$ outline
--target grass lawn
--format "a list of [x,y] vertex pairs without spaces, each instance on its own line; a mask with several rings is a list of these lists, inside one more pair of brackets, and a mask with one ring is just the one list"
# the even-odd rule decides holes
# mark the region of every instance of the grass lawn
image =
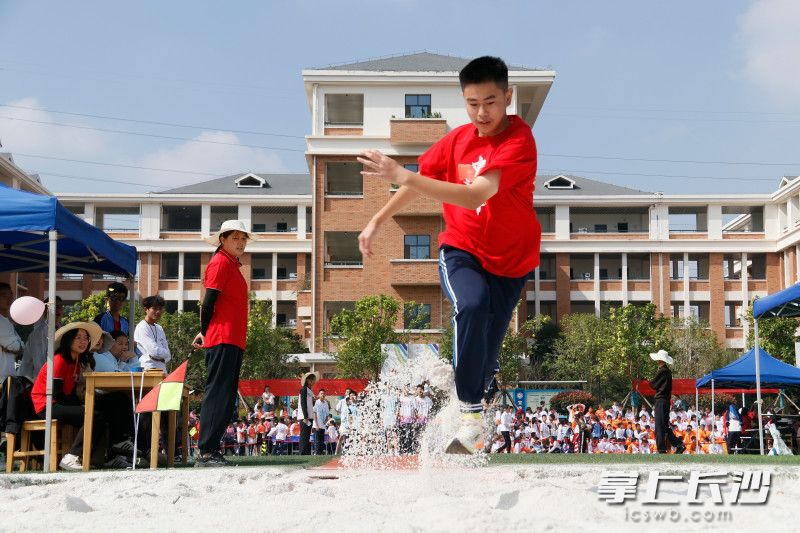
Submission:
[[[686,464],[792,465],[800,466],[800,456],[721,455],[638,455],[616,454],[492,454],[489,459],[489,466],[508,465],[586,464],[611,465],[665,463]],[[311,468],[323,465],[336,456],[305,456],[293,455],[291,456],[265,456],[241,457],[227,456],[228,461],[240,466],[293,466],[303,468]]]

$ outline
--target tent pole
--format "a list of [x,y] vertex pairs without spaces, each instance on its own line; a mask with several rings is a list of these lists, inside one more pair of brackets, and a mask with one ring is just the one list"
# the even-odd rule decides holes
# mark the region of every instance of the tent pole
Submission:
[[754,328],[755,350],[755,363],[757,406],[758,425],[759,437],[760,454],[764,456],[763,424],[762,415],[761,383],[760,378],[760,359],[759,336],[758,321],[754,316]]
[[54,229],[48,232],[49,246],[49,267],[47,315],[48,340],[47,363],[46,402],[45,448],[43,462],[44,473],[50,472],[50,455],[58,450],[51,450],[52,412],[53,374],[55,342],[54,343],[55,325],[56,291],[56,267],[57,245],[57,233]]

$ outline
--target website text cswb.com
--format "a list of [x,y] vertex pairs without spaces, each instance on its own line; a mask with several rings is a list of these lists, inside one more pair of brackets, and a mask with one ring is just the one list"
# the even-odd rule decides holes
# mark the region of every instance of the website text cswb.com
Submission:
[[630,510],[626,508],[625,513],[625,521],[633,523],[668,522],[676,523],[681,522],[704,523],[729,523],[733,521],[733,515],[731,511],[714,511],[710,510],[702,511],[697,510],[684,513],[681,509],[638,510]]
[[[649,506],[672,505],[704,505],[709,499],[714,506],[763,505],[768,500],[772,479],[771,473],[762,471],[708,472],[690,472],[687,481],[684,475],[667,475],[657,471],[648,472],[648,479],[643,500],[637,502]],[[625,510],[625,521],[636,523],[661,522],[693,522],[697,523],[730,522],[734,519],[731,511],[697,510],[682,510],[674,507],[669,509]],[[599,499],[604,500],[610,504],[624,504],[627,500],[638,501],[638,490],[639,472],[631,471],[604,472],[597,490]],[[730,486],[724,498],[722,487]]]

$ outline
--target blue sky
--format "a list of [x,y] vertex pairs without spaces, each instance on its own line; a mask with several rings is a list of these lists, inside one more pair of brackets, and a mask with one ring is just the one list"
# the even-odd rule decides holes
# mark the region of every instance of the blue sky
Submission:
[[301,78],[301,69],[423,50],[465,57],[492,54],[524,66],[553,68],[558,74],[535,128],[541,173],[568,172],[637,189],[670,193],[711,192],[771,192],[783,175],[800,175],[796,140],[800,131],[800,45],[795,37],[800,21],[800,3],[792,0],[639,2],[634,1],[512,2],[391,0],[387,1],[205,2],[0,1],[0,141],[26,171],[39,173],[52,191],[147,191],[244,171],[307,172],[303,151],[310,120]]

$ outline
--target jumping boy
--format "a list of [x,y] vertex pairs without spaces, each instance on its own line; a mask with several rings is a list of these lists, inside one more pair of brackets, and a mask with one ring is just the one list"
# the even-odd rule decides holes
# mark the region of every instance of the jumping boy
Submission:
[[413,201],[420,194],[442,202],[446,228],[439,236],[439,268],[441,285],[453,305],[453,358],[457,396],[461,403],[462,420],[459,429],[446,448],[447,453],[473,453],[482,433],[482,399],[493,395],[500,347],[527,276],[538,265],[541,230],[533,206],[533,194],[537,160],[535,142],[530,128],[520,117],[505,114],[512,99],[512,90],[508,85],[508,68],[500,58],[480,56],[461,69],[459,77],[466,108],[471,123],[454,129],[419,157],[419,174],[406,169],[379,151],[365,151],[358,160],[365,167],[361,174],[368,178],[380,178],[401,186],[389,202],[377,212],[359,236],[359,249],[366,257],[372,257],[372,245],[382,223]]

